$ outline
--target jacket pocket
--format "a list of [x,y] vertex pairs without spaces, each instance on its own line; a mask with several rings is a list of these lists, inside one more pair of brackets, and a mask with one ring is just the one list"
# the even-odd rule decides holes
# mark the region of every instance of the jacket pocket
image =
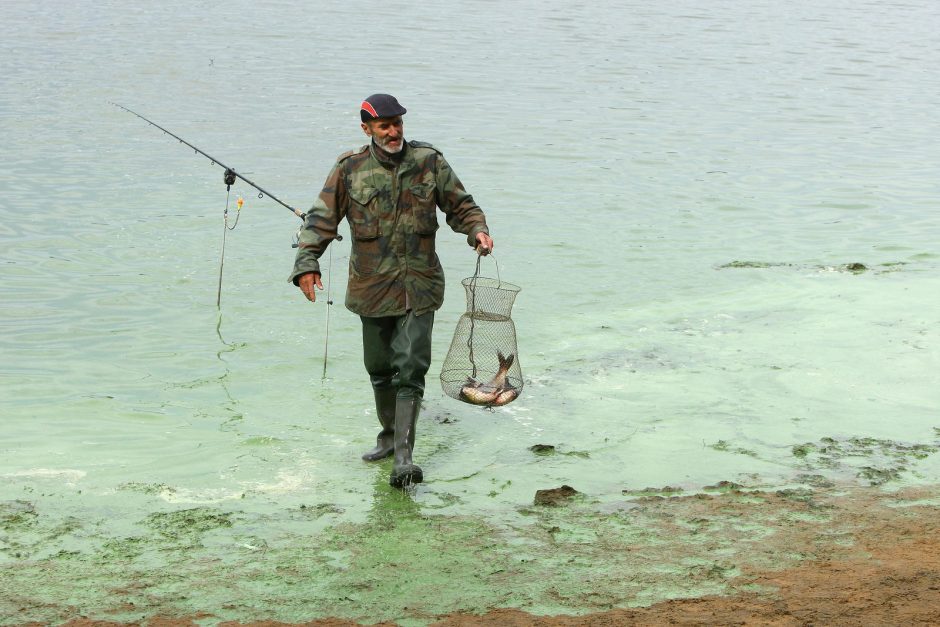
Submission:
[[415,258],[423,268],[432,269],[439,267],[439,262],[436,252],[436,232],[439,227],[436,214],[433,210],[429,211],[417,210],[414,215],[413,253]]
[[353,239],[350,255],[350,263],[355,273],[361,276],[371,275],[378,271],[382,258],[382,250],[380,234],[380,224],[376,221],[364,222],[350,221],[350,227]]
[[433,236],[439,227],[436,213],[432,211],[425,211],[417,210],[414,215],[414,232],[422,236]]
[[351,221],[351,230],[354,240],[367,241],[374,240],[378,238],[380,234],[380,226],[377,221],[365,222]]
[[358,188],[354,187],[349,190],[349,197],[353,201],[350,205],[349,210],[351,214],[351,219],[357,221],[365,221],[370,215],[375,213],[374,202],[379,190],[373,187],[364,187]]
[[381,226],[377,214],[377,197],[379,192],[377,188],[369,186],[351,186],[348,193],[351,201],[349,205],[348,220],[353,241],[350,253],[350,266],[357,275],[364,276],[374,274],[378,271],[382,258]]
[[435,187],[433,182],[422,182],[416,184],[411,187],[411,193],[417,202],[423,204],[435,201],[434,200],[434,191]]
[[412,198],[410,203],[416,218],[420,215],[434,219],[435,226],[436,224],[436,209],[437,205],[436,200],[434,183],[431,181],[416,181],[408,190]]

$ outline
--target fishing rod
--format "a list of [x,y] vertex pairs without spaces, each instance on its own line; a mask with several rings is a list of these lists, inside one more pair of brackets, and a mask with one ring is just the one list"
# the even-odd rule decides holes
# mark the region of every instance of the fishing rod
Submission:
[[[213,165],[218,165],[225,169],[224,177],[227,193],[224,215],[224,224],[217,296],[217,308],[220,309],[221,297],[222,273],[224,264],[225,242],[227,230],[233,230],[237,224],[238,216],[233,227],[228,227],[229,192],[237,177],[260,192],[258,198],[266,196],[288,209],[302,220],[306,219],[306,214],[282,201],[274,195],[212,156],[144,116],[124,106],[113,102],[109,103],[132,114],[177,140],[211,161]],[[328,276],[327,315],[324,357],[323,379],[326,379],[329,335],[329,312],[333,302],[330,297]],[[292,247],[297,248],[299,244],[299,232]],[[237,204],[240,213],[243,202],[239,197]],[[329,265],[331,271],[332,259],[332,250],[331,248]],[[342,236],[337,233],[335,240],[342,241]]]
[[167,134],[210,160],[214,165],[218,165],[225,168],[225,183],[230,187],[234,182],[235,177],[242,180],[249,185],[259,191],[259,198],[266,196],[288,209],[301,219],[305,219],[306,215],[305,213],[285,203],[269,192],[225,164],[161,126],[136,112],[126,107],[116,103],[112,102],[109,103],[134,115]]

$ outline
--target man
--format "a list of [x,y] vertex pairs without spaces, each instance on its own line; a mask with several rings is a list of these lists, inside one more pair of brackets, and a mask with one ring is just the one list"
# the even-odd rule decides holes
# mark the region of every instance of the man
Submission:
[[435,250],[435,234],[438,228],[437,207],[443,211],[447,223],[454,231],[468,235],[468,243],[484,255],[494,249],[483,213],[438,150],[427,143],[404,140],[402,115],[407,112],[392,95],[374,93],[360,105],[361,129],[372,141],[358,150],[340,154],[305,221],[291,279],[313,303],[316,299],[315,289],[323,290],[318,260],[337,233],[337,226],[344,217],[348,221],[352,237],[346,307],[361,317],[365,366],[371,380],[380,426],[376,447],[361,456],[368,462],[395,456],[389,484],[398,488],[423,481],[423,472],[412,460],[416,424],[431,358],[431,336],[434,313],[443,303],[444,273]]

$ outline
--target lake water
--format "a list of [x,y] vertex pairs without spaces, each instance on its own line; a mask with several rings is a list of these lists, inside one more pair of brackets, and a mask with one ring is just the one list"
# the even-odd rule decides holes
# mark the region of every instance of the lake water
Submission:
[[[511,539],[537,489],[569,484],[603,506],[617,503],[623,491],[670,485],[692,490],[723,480],[775,486],[793,482],[824,443],[868,447],[811,470],[842,481],[862,481],[861,467],[896,470],[890,485],[940,482],[940,454],[917,455],[898,462],[897,450],[940,441],[940,143],[940,5],[934,2],[767,1],[579,4],[555,2],[479,2],[460,6],[378,3],[168,2],[142,8],[119,2],[6,1],[0,7],[0,151],[0,407],[5,432],[0,447],[2,581],[19,596],[71,604],[94,616],[116,593],[105,585],[64,593],[67,578],[38,580],[37,569],[67,555],[92,580],[110,542],[146,536],[157,517],[183,511],[216,512],[227,522],[199,549],[221,560],[263,544],[275,551],[409,503],[424,517],[482,520]],[[294,206],[308,209],[337,154],[363,144],[356,108],[362,97],[390,91],[407,107],[405,134],[438,145],[488,216],[500,278],[523,287],[513,312],[526,388],[519,401],[491,413],[444,396],[436,379],[465,301],[459,280],[473,274],[475,257],[462,236],[442,228],[437,244],[449,279],[446,301],[436,320],[434,357],[415,452],[428,481],[404,498],[387,489],[388,465],[366,465],[358,456],[373,444],[377,423],[362,362],[359,319],[342,308],[349,239],[332,246],[328,363],[323,378],[327,306],[308,303],[289,282],[297,218],[240,182],[231,191],[246,200],[237,228],[227,234],[221,313],[215,303],[225,192],[222,169],[109,102],[132,108],[225,162]],[[261,600],[228,616],[298,619],[325,615],[318,605],[287,610]],[[186,568],[159,551],[147,554],[148,567],[185,578]],[[218,600],[208,592],[198,599],[162,601],[161,612],[188,611]],[[16,615],[16,622],[62,617],[38,602]],[[534,444],[554,445],[555,455],[535,455]],[[577,611],[560,603],[533,609]]]

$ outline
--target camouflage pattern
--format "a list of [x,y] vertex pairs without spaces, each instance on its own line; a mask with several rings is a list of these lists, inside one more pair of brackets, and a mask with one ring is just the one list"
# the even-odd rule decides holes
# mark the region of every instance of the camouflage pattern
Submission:
[[466,234],[469,245],[475,246],[478,232],[488,233],[484,214],[463,186],[439,150],[424,142],[407,141],[399,164],[384,160],[373,144],[342,154],[333,167],[321,192],[307,216],[300,236],[299,247],[290,280],[296,284],[299,275],[320,271],[318,260],[337,233],[338,224],[345,218],[348,222],[352,236],[346,306],[351,311],[365,317],[398,316],[410,309],[417,315],[441,308],[444,292],[444,272],[434,248],[438,226],[437,207],[444,213],[447,224],[456,232]]

